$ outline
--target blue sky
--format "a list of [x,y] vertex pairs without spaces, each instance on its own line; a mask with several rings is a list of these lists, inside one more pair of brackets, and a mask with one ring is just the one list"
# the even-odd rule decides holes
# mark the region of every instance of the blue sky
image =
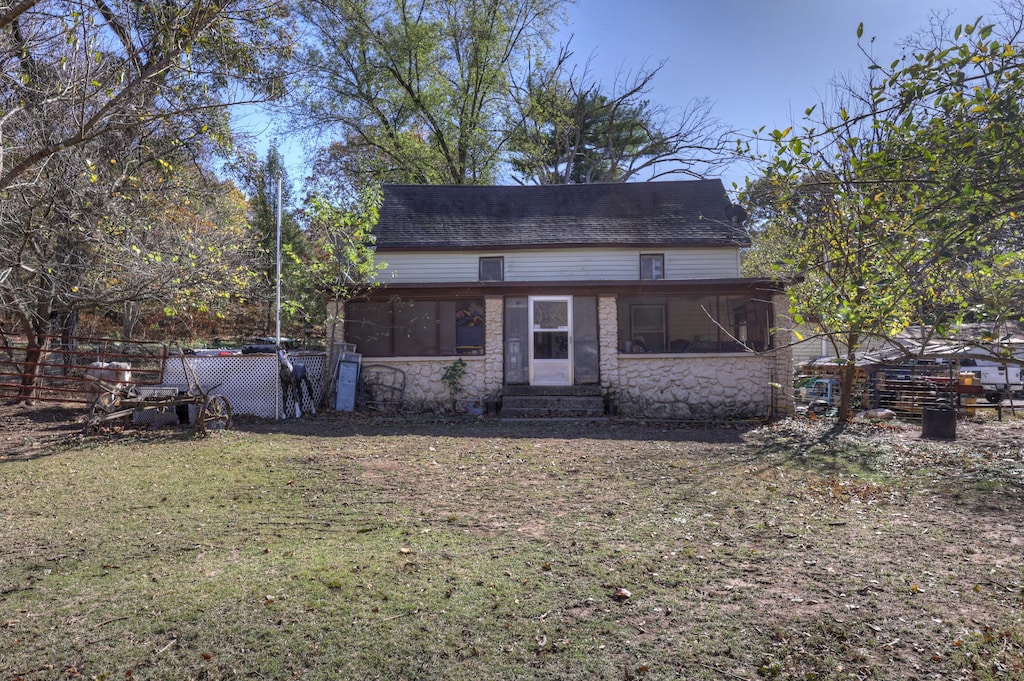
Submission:
[[[890,61],[902,53],[895,44],[927,26],[932,12],[951,13],[950,24],[973,22],[979,15],[994,16],[997,8],[990,0],[700,0],[579,0],[569,11],[569,24],[559,36],[561,43],[571,38],[576,63],[590,62],[591,75],[610,89],[618,75],[667,61],[654,80],[650,99],[661,106],[682,107],[693,98],[710,98],[717,118],[746,134],[762,126],[772,129],[787,127],[827,93],[830,81],[837,76],[858,77],[867,63],[859,49],[856,33],[858,24],[864,22],[863,42],[879,60]],[[283,145],[292,181],[298,184],[309,172],[298,145]],[[256,147],[262,156],[272,133],[258,115],[248,123],[261,133]],[[737,164],[722,174],[727,188],[734,182],[741,186],[750,169]]]
[[[896,44],[927,25],[933,12],[952,12],[950,24],[973,22],[979,15],[994,16],[995,8],[991,0],[705,0],[580,0],[571,11],[563,39],[571,35],[575,61],[590,61],[594,77],[610,87],[617,73],[637,70],[645,61],[651,67],[668,60],[654,80],[650,100],[666,106],[681,107],[694,98],[708,97],[714,105],[714,113],[725,123],[747,133],[757,128],[784,129],[827,93],[830,81],[837,76],[859,77],[867,63],[857,44],[857,25],[864,22],[863,44],[878,58],[889,62],[902,54]],[[726,184],[742,182],[749,169],[738,165],[723,174]]]

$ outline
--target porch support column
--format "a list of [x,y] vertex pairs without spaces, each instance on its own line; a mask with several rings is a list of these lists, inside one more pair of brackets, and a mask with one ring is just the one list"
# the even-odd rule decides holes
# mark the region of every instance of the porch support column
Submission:
[[344,306],[344,302],[337,300],[327,302],[327,316],[325,323],[326,340],[328,348],[332,347],[335,344],[344,342],[344,326],[343,322]]
[[327,357],[321,384],[321,395],[320,406],[324,403],[330,391],[334,377],[334,372],[340,357],[340,344],[344,342],[344,316],[345,302],[340,300],[329,301],[327,303],[327,316],[325,323]]
[[504,348],[504,301],[502,296],[493,295],[485,297],[485,364],[483,393],[485,397],[491,397],[497,395],[503,387]]
[[774,335],[775,360],[772,369],[772,380],[779,386],[774,389],[775,402],[773,406],[775,414],[779,416],[792,416],[795,412],[795,402],[793,382],[793,335],[787,324],[787,314],[790,302],[788,296],[783,293],[778,293],[773,296],[772,303],[774,314],[772,325],[775,330]]
[[600,381],[603,392],[608,393],[615,390],[619,382],[618,328],[617,295],[600,295],[598,301],[599,345],[600,367]]

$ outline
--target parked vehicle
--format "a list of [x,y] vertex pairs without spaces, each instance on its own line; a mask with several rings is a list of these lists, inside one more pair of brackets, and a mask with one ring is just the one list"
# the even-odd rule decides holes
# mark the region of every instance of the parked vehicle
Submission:
[[838,403],[840,392],[840,383],[837,379],[814,377],[800,377],[795,384],[795,394],[797,401],[808,404],[809,411],[822,413],[833,407]]
[[961,371],[965,373],[973,373],[978,379],[983,389],[986,398],[989,402],[997,403],[1024,391],[1024,380],[1022,380],[1022,366],[1002,364],[994,360],[962,359],[960,363]]

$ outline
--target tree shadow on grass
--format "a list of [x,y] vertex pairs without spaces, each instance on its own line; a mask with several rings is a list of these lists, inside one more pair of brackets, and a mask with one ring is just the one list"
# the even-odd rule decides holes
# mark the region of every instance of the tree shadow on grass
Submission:
[[272,433],[316,437],[347,436],[404,436],[470,438],[544,439],[652,440],[672,442],[695,442],[741,444],[744,440],[744,434],[759,425],[745,422],[700,424],[691,422],[647,421],[620,419],[568,419],[564,420],[443,417],[367,417],[359,415],[327,415],[275,421],[260,419],[238,419],[235,429],[258,433]]
[[163,428],[152,430],[133,424],[129,416],[94,427],[86,427],[82,421],[87,411],[80,405],[69,406],[65,404],[47,403],[36,405],[8,403],[0,406],[0,464],[33,460],[87,447],[116,442],[186,441],[195,437],[192,426]]

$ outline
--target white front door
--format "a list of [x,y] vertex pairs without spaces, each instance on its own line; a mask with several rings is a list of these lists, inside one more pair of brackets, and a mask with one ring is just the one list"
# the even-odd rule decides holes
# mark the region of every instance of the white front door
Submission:
[[529,298],[529,325],[531,336],[529,362],[530,384],[540,386],[568,386],[573,384],[572,359],[572,296],[537,296]]

